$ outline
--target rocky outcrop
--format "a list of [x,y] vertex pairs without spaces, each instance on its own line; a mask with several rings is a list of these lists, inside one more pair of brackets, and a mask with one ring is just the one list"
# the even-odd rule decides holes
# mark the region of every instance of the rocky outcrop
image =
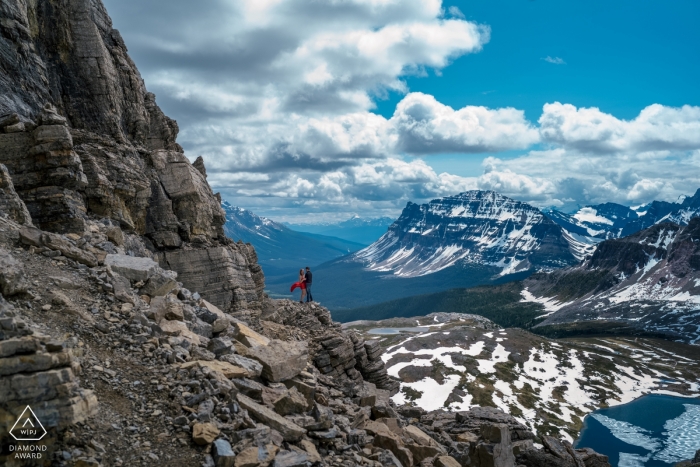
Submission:
[[[36,416],[41,425],[30,419],[32,425],[38,432],[25,438],[41,437],[45,445],[52,448],[57,432],[86,419],[97,411],[97,399],[92,391],[81,388],[76,378],[82,369],[74,355],[80,351],[72,348],[76,342],[62,342],[53,340],[47,336],[37,335],[20,320],[16,319],[14,308],[0,296],[0,445],[5,446],[15,441],[10,437],[13,432],[17,438],[22,438],[16,427],[16,421]],[[13,455],[3,449],[0,455],[0,464],[8,466],[23,465],[23,461],[15,459]],[[26,406],[31,406],[31,412],[27,412]]]
[[31,217],[24,203],[19,197],[16,192],[10,175],[6,166],[0,163],[0,215],[4,216],[20,224],[31,225]]
[[[53,0],[43,0],[30,4],[22,0],[11,0],[0,5],[3,21],[0,30],[0,161],[6,165],[18,195],[25,204],[35,225],[45,231],[83,235],[89,219],[109,219],[126,232],[141,236],[145,245],[163,266],[178,272],[180,281],[208,297],[211,302],[228,311],[256,314],[264,285],[264,278],[251,247],[233,244],[225,236],[222,227],[225,221],[220,197],[214,194],[206,180],[206,171],[202,159],[192,166],[177,143],[178,125],[160,110],[152,93],[148,93],[118,31],[112,28],[111,20],[100,1],[72,0],[58,4]],[[0,207],[16,216],[24,216],[16,206],[6,206],[1,195]],[[0,189],[6,192],[4,180]]]

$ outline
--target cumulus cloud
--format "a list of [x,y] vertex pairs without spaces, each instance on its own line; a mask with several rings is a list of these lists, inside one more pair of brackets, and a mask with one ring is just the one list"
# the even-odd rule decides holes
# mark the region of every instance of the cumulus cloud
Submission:
[[596,108],[577,108],[573,105],[556,102],[544,106],[542,115],[539,120],[540,130],[543,140],[561,145],[565,147],[588,153],[608,154],[624,152],[641,152],[673,150],[688,150],[700,148],[700,107],[686,106],[675,108],[657,104],[651,105],[642,110],[636,118],[628,121],[619,119]]
[[[305,0],[209,0],[207,7],[189,0],[170,0],[166,6],[155,0],[104,0],[147,82],[163,109],[181,125],[179,141],[192,159],[203,154],[212,185],[232,202],[282,219],[314,213],[343,218],[349,211],[369,215],[395,215],[408,200],[419,201],[472,189],[490,189],[543,206],[570,206],[609,201],[640,203],[656,197],[667,200],[696,189],[700,156],[700,107],[650,105],[632,120],[623,120],[594,108],[581,108],[558,102],[545,105],[537,123],[530,123],[518,108],[451,107],[424,93],[409,92],[405,78],[442,70],[460,55],[481,52],[490,37],[490,28],[468,20],[456,6],[445,9],[441,0],[352,0],[321,2]],[[435,171],[429,165],[432,155],[446,153],[487,155],[482,176],[464,177]],[[392,92],[404,94],[390,119],[372,113],[376,100]],[[520,157],[497,157],[500,151],[523,151]],[[549,56],[542,59],[552,64],[566,64],[562,58]]]
[[412,93],[403,99],[397,106],[396,111],[390,121],[397,136],[397,150],[408,153],[419,154],[442,153],[474,153],[495,152],[503,150],[526,148],[539,140],[538,131],[525,119],[523,111],[512,108],[495,109],[473,106],[467,106],[457,110],[440,103],[432,96],[421,93]]

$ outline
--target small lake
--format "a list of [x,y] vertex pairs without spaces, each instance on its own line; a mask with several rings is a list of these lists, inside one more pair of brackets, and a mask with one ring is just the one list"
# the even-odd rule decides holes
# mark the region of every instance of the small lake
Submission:
[[403,333],[420,333],[424,332],[429,331],[429,327],[401,327],[397,328],[376,328],[366,331],[370,334],[385,335],[393,335]]
[[598,410],[586,416],[579,439],[574,443],[577,448],[588,447],[609,456],[612,467],[672,467],[675,463],[692,458],[700,446],[700,400],[662,395],[647,395],[627,404]]

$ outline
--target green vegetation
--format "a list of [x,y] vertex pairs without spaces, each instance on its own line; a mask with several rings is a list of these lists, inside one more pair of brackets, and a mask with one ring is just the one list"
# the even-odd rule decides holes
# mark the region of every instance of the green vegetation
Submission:
[[343,322],[358,320],[379,320],[397,317],[405,317],[422,316],[436,312],[449,312],[481,315],[504,327],[519,327],[528,329],[538,323],[537,317],[543,313],[543,308],[540,304],[528,302],[521,302],[522,282],[513,282],[502,285],[455,289],[437,293],[412,297],[390,301],[371,306],[349,310],[333,311],[333,318],[338,321]]

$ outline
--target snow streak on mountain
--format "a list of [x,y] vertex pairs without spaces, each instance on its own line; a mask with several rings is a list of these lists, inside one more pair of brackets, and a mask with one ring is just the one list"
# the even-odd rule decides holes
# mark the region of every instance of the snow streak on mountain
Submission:
[[469,191],[458,195],[434,200],[424,205],[409,202],[399,218],[378,241],[353,255],[354,260],[362,263],[370,271],[389,272],[401,277],[417,277],[436,272],[462,262],[501,267],[501,275],[536,269],[552,269],[572,265],[591,252],[591,241],[567,232],[531,205],[511,199],[492,191]]

